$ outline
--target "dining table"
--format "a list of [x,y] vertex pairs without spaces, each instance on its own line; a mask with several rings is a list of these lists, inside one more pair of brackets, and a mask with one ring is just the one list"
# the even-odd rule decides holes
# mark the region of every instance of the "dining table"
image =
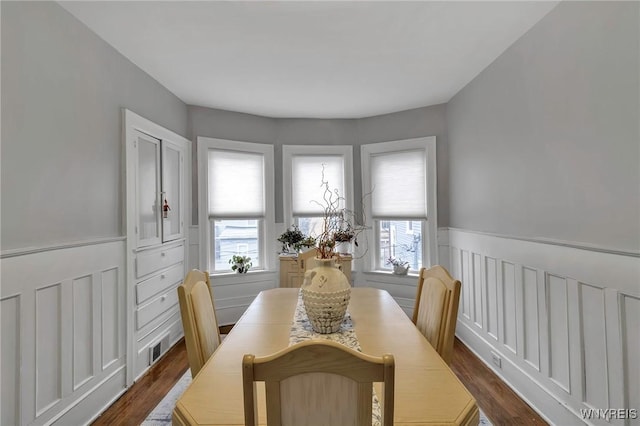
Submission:
[[[433,348],[387,291],[369,287],[353,287],[347,311],[360,348],[366,354],[377,356],[393,354],[395,361],[394,425],[478,425],[479,411],[474,398]],[[269,355],[289,346],[293,319],[299,297],[299,288],[277,288],[260,292],[177,402],[172,417],[173,425],[244,425],[242,367],[242,359],[245,354],[252,354],[258,357]],[[258,383],[257,394],[259,424],[266,424],[266,413],[263,383]],[[381,384],[377,383],[373,387],[377,395],[382,395]]]

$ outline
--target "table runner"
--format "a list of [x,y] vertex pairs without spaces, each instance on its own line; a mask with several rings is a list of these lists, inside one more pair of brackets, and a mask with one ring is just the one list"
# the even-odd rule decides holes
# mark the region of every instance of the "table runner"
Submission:
[[[302,298],[302,292],[299,290],[297,303],[290,332],[289,346],[308,340],[319,339],[331,340],[344,345],[359,352],[362,352],[354,328],[350,314],[347,310],[339,331],[335,333],[325,334],[321,334],[314,331],[307,316]],[[372,409],[372,426],[381,426],[381,408],[375,390],[373,390]]]

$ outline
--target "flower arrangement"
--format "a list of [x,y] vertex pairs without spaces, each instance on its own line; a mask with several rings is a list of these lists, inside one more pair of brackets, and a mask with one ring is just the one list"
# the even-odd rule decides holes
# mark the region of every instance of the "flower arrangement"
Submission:
[[233,255],[231,259],[229,259],[229,264],[232,264],[231,269],[239,273],[247,273],[252,265],[250,257],[246,256],[237,255]]

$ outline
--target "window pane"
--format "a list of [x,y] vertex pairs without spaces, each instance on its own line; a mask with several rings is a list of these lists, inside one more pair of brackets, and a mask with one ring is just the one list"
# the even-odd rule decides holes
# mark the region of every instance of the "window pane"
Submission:
[[251,257],[252,269],[256,269],[261,268],[259,246],[260,248],[259,234],[260,220],[211,220],[210,223],[213,235],[214,247],[211,251],[213,259],[209,262],[214,271],[231,271],[231,265],[229,262],[233,255],[241,255]]
[[417,272],[422,266],[422,221],[412,221],[386,220],[384,221],[378,221],[378,232],[380,253],[378,259],[378,268],[388,270],[393,269],[392,265],[387,264],[387,260],[391,257],[409,262],[410,266],[410,271]]
[[296,221],[298,227],[302,233],[306,236],[311,236],[316,237],[322,232],[323,222],[323,217],[303,217],[301,218],[297,218]]

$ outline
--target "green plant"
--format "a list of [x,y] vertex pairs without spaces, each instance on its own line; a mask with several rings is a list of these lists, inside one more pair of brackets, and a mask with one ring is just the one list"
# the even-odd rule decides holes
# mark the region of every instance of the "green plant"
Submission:
[[299,229],[296,225],[294,225],[285,231],[277,240],[282,243],[282,248],[283,252],[288,252],[290,248],[298,251],[306,247],[312,247],[316,244],[316,239],[311,236],[305,236]]
[[299,250],[303,248],[307,248],[314,247],[316,243],[316,238],[315,238],[311,236],[307,236],[302,240],[295,245],[293,247],[297,249],[295,250]]
[[404,267],[409,265],[409,261],[405,261],[399,258],[397,259],[393,257],[389,257],[386,261],[386,264],[392,265],[395,267]]
[[351,224],[347,223],[345,229],[340,229],[334,232],[333,237],[334,241],[337,242],[350,242],[355,238],[356,234],[356,232],[352,229]]
[[238,273],[245,273],[249,270],[252,265],[250,257],[246,256],[237,255],[233,255],[229,262],[232,266],[231,267],[232,271],[236,271]]

